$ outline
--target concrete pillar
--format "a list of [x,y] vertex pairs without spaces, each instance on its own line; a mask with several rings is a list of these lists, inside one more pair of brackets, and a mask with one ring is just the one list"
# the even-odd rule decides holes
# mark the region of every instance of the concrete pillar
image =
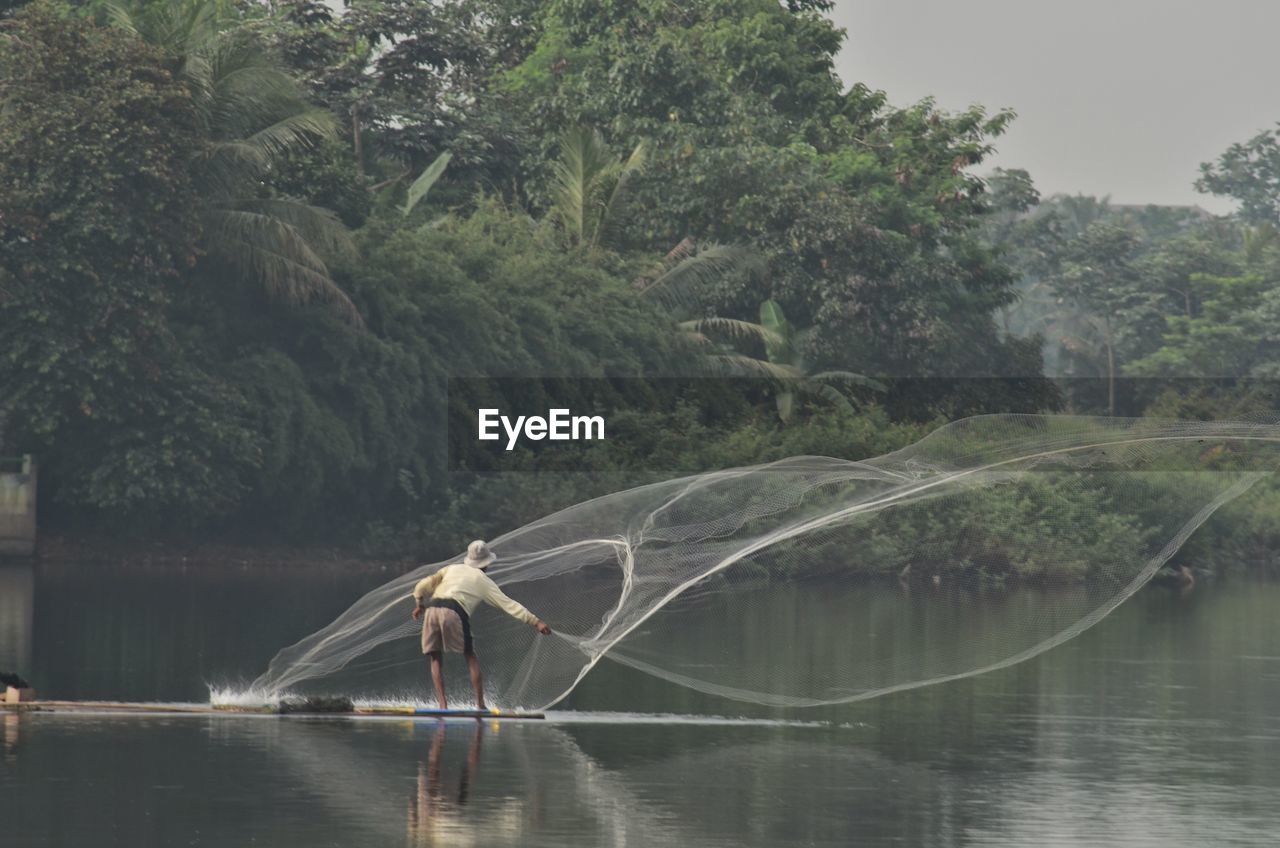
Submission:
[[15,556],[28,557],[34,554],[36,539],[36,516],[37,472],[36,463],[32,455],[26,455],[19,460],[0,460],[0,498],[0,556]]

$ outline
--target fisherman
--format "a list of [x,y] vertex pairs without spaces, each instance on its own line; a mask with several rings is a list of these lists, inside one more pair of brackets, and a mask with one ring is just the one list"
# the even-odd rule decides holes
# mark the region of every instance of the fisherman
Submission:
[[480,602],[485,602],[532,626],[542,635],[551,634],[550,628],[522,605],[505,595],[485,571],[496,559],[484,541],[476,540],[469,545],[465,559],[460,563],[448,565],[417,583],[413,592],[415,603],[412,618],[423,620],[422,651],[430,658],[431,674],[440,709],[448,709],[444,685],[442,661],[444,651],[462,652],[466,659],[478,710],[486,710],[481,672],[473,644],[469,618]]

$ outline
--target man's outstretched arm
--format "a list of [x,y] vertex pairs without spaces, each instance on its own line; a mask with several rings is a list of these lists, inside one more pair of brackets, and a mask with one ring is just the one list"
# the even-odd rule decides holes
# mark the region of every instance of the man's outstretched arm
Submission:
[[490,604],[502,610],[516,619],[533,626],[543,635],[549,635],[552,629],[529,610],[506,594],[490,579],[485,600]]

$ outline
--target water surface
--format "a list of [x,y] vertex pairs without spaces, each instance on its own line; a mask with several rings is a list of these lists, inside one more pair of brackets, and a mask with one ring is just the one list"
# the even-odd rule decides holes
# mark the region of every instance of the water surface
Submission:
[[[238,716],[3,716],[0,816],[4,846],[94,845],[807,846],[1150,846],[1275,845],[1280,832],[1280,586],[1262,581],[1205,583],[1186,595],[1155,587],[1141,592],[1094,629],[1030,662],[985,676],[839,707],[799,710],[752,707],[686,690],[606,662],[545,723],[458,723]],[[207,683],[248,679],[262,669],[276,649],[328,621],[355,597],[391,575],[288,571],[147,570],[87,567],[0,571],[0,668],[20,666],[47,697],[188,700],[207,699]],[[808,625],[839,632],[846,622],[813,615]],[[672,639],[694,639],[699,622]]]

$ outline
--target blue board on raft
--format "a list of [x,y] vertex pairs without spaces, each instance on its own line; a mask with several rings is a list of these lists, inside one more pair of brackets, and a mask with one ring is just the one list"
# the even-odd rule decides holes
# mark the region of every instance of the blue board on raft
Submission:
[[460,710],[421,708],[397,708],[357,707],[354,712],[358,715],[427,717],[442,718],[518,719],[545,719],[544,713],[508,711],[494,709],[488,710],[476,710],[458,709]]

